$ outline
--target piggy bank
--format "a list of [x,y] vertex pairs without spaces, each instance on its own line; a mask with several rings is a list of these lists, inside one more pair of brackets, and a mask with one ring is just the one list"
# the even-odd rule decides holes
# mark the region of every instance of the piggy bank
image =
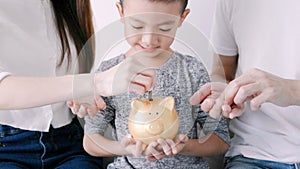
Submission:
[[128,125],[129,131],[135,140],[141,140],[146,146],[151,142],[155,141],[159,138],[165,138],[173,139],[176,135],[178,131],[179,124],[178,123],[178,116],[177,112],[174,107],[175,102],[173,97],[169,96],[163,99],[159,98],[153,98],[152,101],[146,98],[142,99],[136,99],[131,102],[131,111],[129,115],[128,121]]

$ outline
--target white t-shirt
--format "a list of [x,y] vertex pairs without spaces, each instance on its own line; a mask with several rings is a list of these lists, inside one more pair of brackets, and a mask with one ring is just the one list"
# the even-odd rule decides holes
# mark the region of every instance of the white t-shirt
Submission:
[[[231,56],[239,54],[237,76],[252,68],[257,68],[271,73],[284,78],[300,80],[300,20],[300,0],[289,0],[285,1],[281,0],[218,0],[215,18],[212,33],[212,42],[217,53],[222,55]],[[231,121],[230,128],[235,134],[232,140],[230,149],[226,156],[232,156],[241,154],[247,157],[289,163],[300,162],[300,106],[279,107],[269,103],[265,103],[258,112],[250,112],[249,107],[242,116]]]
[[[66,59],[61,68],[57,69],[56,67],[57,63],[60,59],[60,42],[56,30],[54,18],[50,2],[49,0],[1,0],[0,5],[0,83],[8,74],[20,76],[37,76],[41,77],[50,76],[56,76],[75,73],[77,69],[74,65],[68,72]],[[30,109],[22,110],[0,111],[0,124],[4,124],[23,129],[42,131],[48,131],[51,123],[54,128],[63,126],[71,122],[73,116],[70,112],[65,102]],[[73,61],[76,60],[75,55],[73,55]],[[72,51],[75,51],[74,46],[72,46]]]

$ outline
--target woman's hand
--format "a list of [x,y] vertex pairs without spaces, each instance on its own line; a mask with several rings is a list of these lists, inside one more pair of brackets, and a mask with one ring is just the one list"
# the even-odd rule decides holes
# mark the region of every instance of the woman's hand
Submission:
[[[122,62],[108,70],[103,72],[98,73],[97,72],[93,78],[95,86],[89,91],[94,91],[94,93],[89,93],[96,95],[85,98],[76,98],[76,100],[70,101],[66,104],[71,108],[72,112],[80,117],[84,117],[85,115],[89,115],[94,116],[99,109],[105,109],[106,105],[101,96],[110,96],[117,95],[128,92],[134,92],[141,95],[153,89],[156,82],[156,72],[155,68],[147,68],[136,59],[138,58],[133,56],[127,58]],[[81,81],[76,80],[76,89],[81,87],[80,84]],[[86,82],[83,79],[82,83]],[[87,81],[89,80],[87,77]]]
[[143,64],[139,62],[137,57],[128,57],[122,62],[108,70],[100,73],[97,73],[95,79],[96,85],[95,89],[97,94],[104,96],[109,96],[121,94],[129,91],[134,92],[141,95],[153,89],[156,82],[156,72],[155,68],[147,67],[143,65]]
[[76,101],[68,101],[67,104],[70,109],[71,109],[72,113],[76,115],[81,118],[82,118],[87,115],[91,116],[95,116],[99,109],[103,110],[106,108],[106,104],[102,98],[101,96],[95,96],[95,98],[88,98],[80,99]]

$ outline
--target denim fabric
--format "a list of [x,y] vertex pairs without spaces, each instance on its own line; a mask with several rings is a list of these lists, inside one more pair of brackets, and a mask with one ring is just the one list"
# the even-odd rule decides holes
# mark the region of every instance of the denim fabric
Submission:
[[225,169],[300,169],[300,163],[290,164],[282,163],[271,161],[261,160],[249,158],[240,155],[237,156],[228,158],[226,158],[226,165]]
[[100,158],[92,157],[87,154],[82,147],[83,131],[76,117],[71,124],[57,129],[51,128],[49,132],[40,132],[23,130],[4,125],[0,125],[0,169],[52,169],[97,169],[102,168],[102,159]]

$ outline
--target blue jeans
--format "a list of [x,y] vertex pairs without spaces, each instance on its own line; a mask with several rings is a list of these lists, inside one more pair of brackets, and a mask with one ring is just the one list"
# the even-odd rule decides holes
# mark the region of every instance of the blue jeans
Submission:
[[300,169],[300,163],[290,164],[282,163],[271,161],[261,160],[249,158],[242,156],[243,155],[239,155],[237,156],[226,158],[225,163],[226,166],[225,169]]
[[3,169],[72,169],[98,169],[102,168],[102,158],[91,157],[85,152],[82,145],[83,135],[83,130],[76,117],[71,124],[55,129],[51,127],[49,132],[40,132],[23,130],[4,125],[0,125],[0,168]]

